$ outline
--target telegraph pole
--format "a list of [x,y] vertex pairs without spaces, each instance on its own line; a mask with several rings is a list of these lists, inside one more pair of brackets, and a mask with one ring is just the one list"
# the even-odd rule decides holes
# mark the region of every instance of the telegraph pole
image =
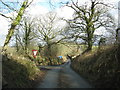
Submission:
[[118,28],[120,28],[120,0],[118,3]]
[[118,3],[118,28],[116,32],[116,35],[118,36],[116,36],[118,44],[120,44],[120,0]]

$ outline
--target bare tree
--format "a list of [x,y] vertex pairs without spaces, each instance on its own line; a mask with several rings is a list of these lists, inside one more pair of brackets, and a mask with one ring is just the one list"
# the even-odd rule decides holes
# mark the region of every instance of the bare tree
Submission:
[[18,25],[17,29],[16,27],[15,37],[17,50],[17,52],[19,47],[19,50],[21,46],[22,48],[22,49],[25,53],[27,56],[28,54],[29,49],[28,51],[28,49],[30,45],[32,40],[35,38],[34,31],[34,19],[31,18],[27,16],[24,16],[21,21],[20,24],[21,25]]
[[[33,0],[30,2],[28,0],[24,0],[26,1],[23,1],[22,6],[20,8],[16,17],[12,22],[8,33],[6,37],[4,45],[2,50],[3,52],[6,51],[6,48],[10,40],[14,33],[16,26],[19,25],[20,22],[24,13],[26,8],[31,4]],[[3,4],[4,5],[10,9],[14,9],[12,8],[1,0],[0,0]],[[6,18],[8,17],[3,14],[2,15],[5,16]]]
[[76,32],[72,34],[72,38],[73,37],[77,39],[79,38],[85,41],[86,44],[87,42],[87,48],[85,52],[90,51],[92,49],[94,34],[95,30],[96,30],[101,27],[106,27],[104,28],[110,27],[113,22],[109,14],[108,13],[108,7],[106,7],[104,3],[100,1],[96,0],[91,0],[90,4],[88,4],[90,5],[86,4],[80,6],[78,1],[76,2],[74,2],[71,0],[71,3],[69,3],[69,2],[65,5],[71,8],[75,11],[74,18],[70,20],[65,20],[69,23],[70,29],[71,27],[74,31],[72,32]]
[[39,40],[39,44],[40,43],[44,46],[46,46],[48,51],[46,52],[47,56],[50,61],[50,64],[52,64],[51,57],[52,56],[51,51],[51,46],[61,42],[61,41],[65,39],[66,38],[61,35],[61,34],[64,30],[64,28],[62,28],[57,24],[59,21],[59,20],[56,15],[56,13],[50,12],[47,14],[47,16],[39,18],[38,18],[37,22],[36,26],[37,24],[37,29],[36,36]]

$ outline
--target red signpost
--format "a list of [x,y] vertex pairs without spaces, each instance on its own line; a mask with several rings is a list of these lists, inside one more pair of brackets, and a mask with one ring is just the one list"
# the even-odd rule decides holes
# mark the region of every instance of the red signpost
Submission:
[[36,56],[38,52],[38,50],[32,50],[33,57],[36,58]]

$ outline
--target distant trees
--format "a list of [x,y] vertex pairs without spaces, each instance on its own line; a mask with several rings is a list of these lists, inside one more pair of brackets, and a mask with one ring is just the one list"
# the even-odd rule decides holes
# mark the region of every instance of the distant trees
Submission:
[[101,37],[98,44],[99,48],[103,45],[105,45],[106,39],[102,37]]
[[65,37],[64,37],[60,34],[64,31],[64,27],[59,26],[58,22],[60,21],[56,14],[57,13],[51,12],[50,12],[45,15],[47,16],[42,17],[38,17],[36,21],[36,35],[35,33],[37,39],[38,37],[40,46],[40,48],[42,44],[44,48],[46,45],[46,50],[47,50],[45,54],[46,54],[46,55],[50,61],[50,65],[51,63],[52,65],[51,56],[52,58],[51,47],[56,44],[61,42],[61,41],[65,39]]
[[18,48],[22,48],[27,56],[28,52],[28,47],[31,43],[31,39],[32,41],[35,37],[34,32],[35,31],[34,28],[34,19],[31,18],[27,16],[25,16],[21,19],[23,20],[21,21],[19,26],[16,28],[17,30],[15,34],[16,44],[17,50],[18,52]]
[[68,3],[65,5],[71,8],[75,11],[73,19],[67,20],[66,20],[68,23],[70,28],[72,28],[72,32],[75,32],[73,33],[72,33],[71,37],[77,39],[75,40],[80,39],[82,39],[87,45],[87,49],[84,51],[86,52],[91,50],[94,42],[93,40],[94,36],[94,32],[98,29],[102,27],[106,28],[111,27],[112,24],[113,26],[113,20],[111,18],[110,14],[108,12],[108,7],[106,7],[106,6],[103,2],[96,0],[90,0],[90,4],[88,4],[90,5],[86,4],[80,6],[78,1],[76,2],[74,2],[71,0],[71,3]]

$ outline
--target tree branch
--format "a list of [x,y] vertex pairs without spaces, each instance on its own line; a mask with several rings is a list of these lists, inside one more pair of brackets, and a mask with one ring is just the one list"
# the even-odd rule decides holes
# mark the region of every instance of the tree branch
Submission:
[[1,13],[0,14],[0,15],[6,18],[8,18],[12,20],[14,20],[12,18],[5,15]]
[[16,10],[8,5],[8,4],[5,3],[1,0],[0,0],[2,4],[9,8],[11,10],[16,11],[18,10]]

